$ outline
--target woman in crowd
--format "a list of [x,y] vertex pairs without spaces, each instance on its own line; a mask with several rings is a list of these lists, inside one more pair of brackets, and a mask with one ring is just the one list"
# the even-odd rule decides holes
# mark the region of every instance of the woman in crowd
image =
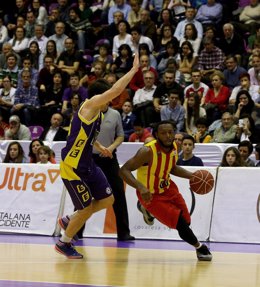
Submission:
[[[174,32],[172,26],[169,24],[163,24],[161,28],[160,35],[158,35],[157,44],[156,42],[155,49],[156,55],[157,57],[161,54],[165,52],[166,52],[166,44],[171,41],[176,40],[174,41],[178,42],[176,38],[173,36]],[[179,46],[179,42],[178,44],[177,48]]]
[[109,44],[104,43],[100,45],[98,49],[98,55],[97,53],[94,57],[94,62],[99,61],[104,63],[106,67],[106,72],[109,72],[112,64],[113,62],[113,58],[111,54],[109,52]]
[[[30,163],[36,163],[40,161],[39,157],[37,152],[39,147],[44,146],[44,143],[39,139],[35,139],[33,140],[32,140],[29,146],[29,154],[28,154],[30,159]],[[54,154],[52,150],[52,155],[50,159],[51,164],[52,163],[56,163],[54,156]]]
[[186,132],[190,135],[194,136],[197,132],[196,123],[198,119],[203,117],[206,118],[206,112],[204,108],[200,106],[200,99],[199,95],[195,94],[190,94],[187,100],[184,104],[185,112],[185,124]]
[[9,120],[11,108],[13,107],[14,101],[14,97],[16,89],[17,88],[12,87],[12,80],[10,75],[6,75],[3,79],[2,84],[3,82],[3,88],[0,89],[0,111],[3,117],[4,121],[8,122]]
[[255,104],[247,90],[240,90],[237,95],[235,103],[235,111],[234,118],[236,121],[237,122],[241,117],[242,116],[246,114],[249,115],[251,115],[255,106]]
[[180,46],[182,46],[182,43],[186,41],[188,41],[191,43],[194,53],[194,57],[197,57],[199,52],[201,41],[201,40],[198,36],[197,30],[194,24],[193,23],[190,23],[186,24],[185,28],[184,39],[183,37],[180,41]]
[[46,45],[46,51],[45,56],[47,55],[53,58],[54,62],[54,64],[57,64],[58,54],[56,44],[57,43],[53,40],[48,40],[47,44]]
[[3,161],[3,163],[23,163],[27,162],[25,160],[24,151],[20,143],[16,141],[10,143],[7,149],[6,155]]
[[30,58],[32,67],[38,71],[43,68],[43,56],[40,50],[39,45],[37,41],[32,41],[29,45],[29,47],[24,51],[24,55],[25,57]]
[[195,65],[196,61],[196,57],[194,55],[194,51],[192,46],[190,42],[188,41],[184,41],[181,45],[180,52],[179,71],[184,75],[185,83],[186,86],[190,85],[192,81],[191,80],[191,73],[192,69]]
[[[36,19],[36,23],[41,25],[45,25],[49,22],[48,15],[46,8],[42,5],[42,1],[40,0],[32,0],[32,2],[29,8],[29,9],[33,11],[33,15],[34,14]],[[45,0],[44,2],[46,2]]]
[[255,122],[253,118],[249,115],[247,114],[243,114],[240,118],[237,127],[236,138],[238,143],[245,140],[249,141],[252,143],[256,143],[259,141],[257,133],[255,127]]
[[22,27],[17,27],[15,30],[15,32],[13,38],[9,40],[9,42],[12,46],[13,51],[17,53],[22,56],[24,51],[25,51],[28,46],[29,39],[25,37],[25,29]]
[[111,72],[115,73],[117,76],[119,78],[123,76],[125,74],[131,69],[133,61],[132,52],[130,46],[127,44],[123,44],[119,47],[118,51],[118,55],[115,60],[111,67]]
[[161,30],[164,25],[169,25],[173,28],[172,29],[176,28],[174,26],[174,21],[173,17],[172,12],[170,9],[166,8],[164,9],[162,9],[158,18],[157,33],[157,35],[159,35],[161,34]]
[[242,159],[240,153],[237,148],[232,146],[226,149],[223,155],[222,160],[220,164],[221,167],[238,167],[245,166],[245,164]]
[[206,99],[202,98],[201,103],[206,110],[209,123],[211,123],[216,120],[221,118],[221,113],[227,109],[228,102],[230,94],[230,91],[228,87],[223,85],[224,80],[224,76],[222,72],[218,71],[215,71],[210,77],[212,85],[212,88],[209,89],[205,97],[205,98]]
[[132,52],[134,52],[134,50],[132,42],[132,37],[130,33],[130,27],[127,21],[123,20],[120,20],[118,24],[118,35],[114,36],[113,41],[113,45],[112,52],[114,61],[119,54],[119,47],[123,44],[128,44],[131,49]]

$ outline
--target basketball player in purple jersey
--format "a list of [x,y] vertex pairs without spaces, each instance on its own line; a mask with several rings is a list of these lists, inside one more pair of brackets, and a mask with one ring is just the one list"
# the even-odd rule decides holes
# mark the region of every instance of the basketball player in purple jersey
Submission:
[[88,90],[89,99],[85,100],[71,122],[66,146],[62,149],[61,156],[62,160],[60,164],[61,177],[69,193],[75,207],[77,211],[70,216],[63,217],[58,219],[58,223],[65,231],[60,239],[55,246],[55,250],[70,259],[80,259],[84,256],[77,252],[71,242],[73,238],[83,225],[91,216],[92,214],[113,205],[114,199],[111,188],[106,178],[100,168],[96,166],[92,158],[93,145],[104,157],[112,157],[111,152],[106,148],[96,141],[100,128],[102,117],[101,111],[106,104],[121,94],[137,71],[139,67],[139,57],[136,53],[132,69],[115,83],[112,87],[103,79],[98,80],[91,85]]

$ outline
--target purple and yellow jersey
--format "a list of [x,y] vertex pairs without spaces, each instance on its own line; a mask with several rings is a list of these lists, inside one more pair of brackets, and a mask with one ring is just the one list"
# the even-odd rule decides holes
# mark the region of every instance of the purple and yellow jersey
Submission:
[[91,121],[88,121],[80,115],[80,111],[82,107],[81,107],[78,113],[74,116],[69,128],[69,131],[66,146],[62,149],[61,154],[62,161],[67,165],[75,169],[84,170],[88,169],[88,167],[92,167],[93,164],[92,155],[93,146],[100,130],[100,126],[102,118],[102,114],[98,113]]
[[137,179],[145,186],[146,186],[151,193],[163,193],[169,187],[171,179],[170,178],[170,172],[175,166],[178,159],[178,153],[176,143],[173,143],[173,149],[169,153],[165,153],[160,147],[156,140],[154,140],[144,145],[151,149],[152,154],[152,158],[149,164],[141,167],[137,169]]

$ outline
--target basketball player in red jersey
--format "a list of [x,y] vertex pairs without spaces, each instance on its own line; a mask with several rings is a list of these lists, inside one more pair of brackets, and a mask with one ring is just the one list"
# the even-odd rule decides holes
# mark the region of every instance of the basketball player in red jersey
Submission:
[[[156,218],[162,223],[170,228],[177,229],[179,235],[182,239],[196,248],[197,258],[201,261],[212,261],[212,256],[206,245],[200,243],[189,226],[191,221],[190,215],[185,202],[176,185],[170,178],[170,174],[188,179],[192,178],[192,173],[181,167],[176,165],[178,157],[177,145],[174,142],[174,133],[176,129],[175,124],[170,121],[160,121],[155,127],[153,133],[156,140],[148,143],[138,150],[135,156],[130,159],[124,164],[120,170],[120,174],[127,184],[137,189],[138,198],[142,205]],[[137,169],[137,178],[135,178],[131,172]]]

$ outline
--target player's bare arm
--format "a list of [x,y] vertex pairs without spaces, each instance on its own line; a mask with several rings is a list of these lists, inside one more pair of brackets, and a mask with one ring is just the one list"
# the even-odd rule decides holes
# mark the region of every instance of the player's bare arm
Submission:
[[103,93],[95,96],[90,99],[85,101],[81,109],[80,108],[80,113],[85,119],[90,120],[97,114],[99,110],[102,106],[103,105],[109,102],[113,99],[120,95],[127,86],[130,81],[135,74],[138,70],[139,66],[139,56],[137,52],[134,59],[134,60],[132,69],[115,83],[110,89]]
[[185,169],[177,165],[171,170],[171,174],[172,174],[179,177],[189,179],[192,177],[192,173]]
[[139,191],[144,201],[148,203],[150,202],[152,196],[149,190],[140,182],[133,176],[132,172],[145,164],[149,163],[149,162],[151,158],[151,154],[150,149],[146,147],[142,147],[136,154],[136,155],[127,161],[121,168],[119,174],[126,183],[135,188]]

